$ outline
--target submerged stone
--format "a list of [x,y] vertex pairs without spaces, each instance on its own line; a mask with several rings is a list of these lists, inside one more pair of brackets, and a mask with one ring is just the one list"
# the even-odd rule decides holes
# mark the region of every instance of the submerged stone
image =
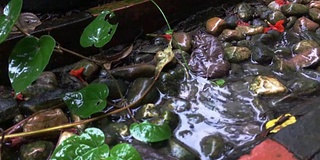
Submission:
[[20,149],[20,156],[21,160],[47,160],[51,152],[52,154],[54,147],[54,146],[52,142],[44,141],[38,141],[23,145]]

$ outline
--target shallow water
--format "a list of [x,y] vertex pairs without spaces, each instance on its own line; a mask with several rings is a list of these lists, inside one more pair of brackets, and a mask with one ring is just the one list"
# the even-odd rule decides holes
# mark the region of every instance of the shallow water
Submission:
[[[174,136],[183,143],[198,152],[202,160],[203,159],[210,159],[204,155],[201,150],[201,141],[204,137],[212,135],[221,135],[225,141],[225,147],[230,149],[225,152],[230,152],[232,148],[239,146],[254,139],[255,135],[259,132],[264,120],[259,118],[260,112],[253,104],[254,97],[250,92],[248,88],[249,83],[241,80],[236,82],[227,82],[223,87],[215,86],[207,79],[190,74],[191,78],[180,85],[179,95],[176,97],[163,96],[162,101],[169,100],[173,101],[171,104],[176,108],[175,112],[179,115],[180,119],[179,125],[174,132]],[[223,156],[219,158],[223,160]],[[187,102],[190,106],[186,105]]]

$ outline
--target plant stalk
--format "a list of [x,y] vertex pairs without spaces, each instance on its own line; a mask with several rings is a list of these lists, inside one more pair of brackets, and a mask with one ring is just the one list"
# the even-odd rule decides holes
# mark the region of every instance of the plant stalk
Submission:
[[162,15],[164,19],[167,24],[169,30],[172,30],[168,21],[164,13],[157,3],[153,0],[150,0],[158,9]]

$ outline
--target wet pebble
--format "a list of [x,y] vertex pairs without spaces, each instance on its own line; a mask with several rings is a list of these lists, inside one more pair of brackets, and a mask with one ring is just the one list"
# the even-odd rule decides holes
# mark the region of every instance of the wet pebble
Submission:
[[219,40],[224,41],[240,40],[246,39],[245,38],[244,34],[242,34],[242,32],[238,30],[225,29],[218,37]]
[[82,77],[83,75],[84,80],[89,81],[91,81],[94,76],[95,76],[98,71],[99,67],[98,65],[90,61],[86,60],[82,60],[75,64],[75,65],[73,69],[74,70],[81,69],[79,68],[84,68],[83,72],[82,73]]
[[196,158],[197,157],[183,147],[182,145],[181,147],[181,144],[176,142],[171,139],[169,141],[170,154],[175,157],[179,159],[180,160],[195,160]]
[[215,36],[217,36],[226,28],[227,24],[225,20],[218,17],[214,17],[207,20],[206,25],[206,31],[211,34]]
[[187,52],[188,51],[191,49],[191,37],[188,33],[182,32],[174,32],[173,35],[173,40],[172,44],[174,48],[180,49]]
[[293,46],[293,52],[297,54],[301,53],[313,48],[319,47],[318,43],[314,42],[316,41],[308,40],[303,40]]
[[301,15],[308,14],[309,8],[308,6],[302,4],[294,3],[290,3],[288,4],[284,4],[281,8],[282,13],[287,16],[297,16]]
[[34,131],[57,126],[65,124],[69,122],[69,120],[61,109],[57,108],[58,109],[53,109],[47,110],[40,112],[27,120],[26,124],[23,127],[23,131],[26,132]]
[[274,11],[280,11],[281,9],[281,5],[277,3],[274,1],[273,1],[268,4],[268,8],[269,8]]
[[284,20],[284,24],[286,24],[287,18],[283,13],[279,11],[276,11],[272,13],[268,15],[268,16],[267,20],[272,24],[277,24],[275,23],[281,20]]
[[39,94],[28,100],[24,101],[20,104],[20,109],[26,114],[30,114],[43,109],[46,109],[57,106],[58,105],[64,104],[63,99],[62,100],[63,95],[69,91],[70,90],[60,89],[55,89],[55,90],[43,92],[44,93]]
[[154,76],[155,71],[155,67],[154,65],[146,64],[135,64],[137,65],[132,65],[120,67],[118,67],[114,69],[110,70],[111,74],[116,78],[119,78],[127,80],[134,80],[135,78],[142,77],[150,77]]
[[225,54],[226,57],[229,62],[240,62],[246,60],[251,56],[251,52],[249,48],[245,47],[239,47],[234,46],[230,47],[224,48]]
[[236,5],[234,9],[234,12],[237,13],[238,17],[244,21],[248,21],[252,19],[253,17],[253,8],[249,5],[251,4],[245,3],[241,3],[237,5]]
[[135,118],[139,120],[147,119],[157,117],[160,115],[160,111],[154,106],[156,105],[149,103],[151,104],[146,104],[141,107],[140,107],[136,113]]
[[206,156],[211,159],[217,159],[223,154],[225,147],[225,142],[221,135],[217,134],[213,135],[210,135],[203,138],[202,139],[200,143],[201,148],[201,152]]
[[241,33],[246,36],[252,36],[258,34],[263,33],[264,29],[264,27],[262,26],[250,27],[252,26],[237,26],[235,30],[237,30]]
[[319,24],[316,23],[309,19],[305,17],[300,17],[295,23],[293,27],[293,29],[296,33],[300,33],[308,30],[309,31],[314,31],[312,32],[316,31],[317,28],[319,28]]
[[320,48],[318,47],[310,49],[309,49],[303,52],[296,55],[290,59],[288,60],[284,60],[285,65],[292,69],[297,70],[317,64],[320,60],[319,55],[320,57]]
[[310,8],[309,11],[309,15],[311,19],[318,23],[320,22],[320,9],[316,8]]
[[270,95],[275,94],[282,93],[287,91],[287,88],[277,79],[272,77],[262,76],[257,76],[253,81],[250,86],[250,90],[256,95]]
[[[153,79],[147,78],[138,78],[134,80],[134,81],[131,85],[126,96],[126,98],[129,104],[133,103],[140,99],[144,94],[145,92],[153,82]],[[150,103],[152,103],[159,98],[159,93],[155,86],[153,86],[149,92],[146,95],[136,106],[137,107],[140,105]]]
[[274,54],[274,52],[267,46],[263,44],[259,43],[256,43],[250,47],[252,54],[251,59],[253,59],[251,60],[260,64],[270,64],[273,58]]
[[20,148],[19,153],[20,151],[20,156],[21,160],[47,160],[50,155],[53,151],[54,150],[54,146],[52,142],[46,141],[36,141],[34,142],[22,145]]
[[47,91],[54,90],[58,85],[58,81],[56,76],[53,72],[47,71],[43,72],[41,74],[33,84],[28,86],[25,90],[20,93],[23,95],[24,100],[27,100],[34,96],[44,92]]

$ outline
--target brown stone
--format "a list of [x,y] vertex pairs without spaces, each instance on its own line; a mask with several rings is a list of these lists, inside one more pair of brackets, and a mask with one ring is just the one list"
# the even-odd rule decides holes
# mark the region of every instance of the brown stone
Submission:
[[206,31],[211,34],[215,36],[217,36],[226,28],[226,24],[225,20],[218,17],[214,17],[207,20],[206,25]]

